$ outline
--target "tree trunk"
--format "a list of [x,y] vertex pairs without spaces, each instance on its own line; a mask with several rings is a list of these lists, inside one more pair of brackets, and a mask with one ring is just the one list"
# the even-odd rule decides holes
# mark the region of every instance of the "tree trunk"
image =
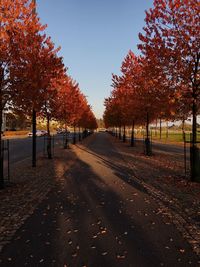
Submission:
[[168,140],[168,120],[166,123],[166,137]]
[[157,132],[158,120],[156,118],[156,122],[155,133],[156,138],[157,136]]
[[149,114],[147,111],[146,124],[146,138],[149,138]]
[[51,142],[51,138],[50,129],[50,119],[48,114],[47,116],[47,151],[48,159],[52,159]]
[[126,140],[126,126],[124,125],[123,137],[123,141],[125,144]]
[[193,119],[192,124],[192,142],[195,143],[196,143],[197,139],[197,106],[195,100],[193,102],[192,111],[192,115]]
[[69,147],[68,140],[67,126],[65,122],[65,132],[63,137],[64,139],[64,149],[67,149]]
[[147,112],[146,123],[146,131],[145,146],[145,151],[147,156],[150,156],[151,154],[151,148],[149,134],[149,112]]
[[200,171],[199,160],[200,162],[199,155],[199,150],[197,146],[197,109],[196,99],[193,100],[192,111],[192,115],[193,119],[192,124],[192,138],[191,143],[192,141],[190,153],[191,163],[191,181],[200,182]]
[[74,125],[74,128],[73,141],[74,146],[76,143],[76,127]]
[[121,141],[121,125],[119,128],[119,138]]
[[160,140],[162,137],[162,119],[160,117]]
[[3,162],[3,158],[2,143],[2,126],[3,120],[2,115],[3,117],[3,112],[1,108],[0,110],[0,189],[3,189],[4,187],[4,177]]
[[182,122],[182,136],[184,142],[185,139],[185,119],[183,119]]
[[135,142],[134,137],[134,128],[135,124],[133,119],[132,125],[131,136],[131,147],[133,147]]
[[80,125],[79,128],[79,143],[81,140],[81,134]]

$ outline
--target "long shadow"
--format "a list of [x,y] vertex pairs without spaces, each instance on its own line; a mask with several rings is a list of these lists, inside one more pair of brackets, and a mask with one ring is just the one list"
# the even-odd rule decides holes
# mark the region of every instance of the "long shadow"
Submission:
[[[116,172],[115,174],[123,179],[123,181],[128,183],[128,184],[133,186],[143,192],[148,193],[146,189],[140,184],[137,183],[134,179],[134,177],[140,179],[134,170],[128,166],[124,165],[125,162],[123,158],[119,153],[119,152],[115,150],[114,146],[111,147],[110,156],[111,160],[108,160],[104,157],[106,157],[106,152],[104,153],[105,152],[101,153],[104,155],[98,155],[96,149],[92,149],[95,151],[91,151],[92,147],[88,148],[81,146],[77,145],[78,148],[88,153],[89,154],[94,156],[99,159],[107,166],[112,169]],[[141,159],[141,157],[137,158],[138,157],[131,158],[134,156],[132,155],[126,155],[127,158],[128,156],[128,161],[132,161],[133,160],[137,167],[137,171],[139,169],[144,169],[147,165],[147,158]],[[156,174],[154,169],[154,176],[159,177],[162,172],[164,176],[167,170],[169,173],[169,169],[164,167],[159,166],[159,168]],[[170,173],[172,174],[176,174],[175,170],[171,170]],[[116,161],[118,163],[112,163]],[[112,152],[113,156],[111,154]],[[112,159],[115,158],[115,160]],[[130,177],[131,175],[132,179]]]
[[[6,247],[0,256],[2,267],[17,266],[54,266],[58,267],[63,266],[76,267],[83,266],[102,267],[155,266],[160,266],[161,262],[166,266],[176,266],[177,260],[180,256],[177,247],[181,246],[187,252],[180,257],[184,267],[192,257],[195,262],[197,260],[186,243],[182,239],[174,230],[173,226],[165,225],[160,221],[160,217],[156,217],[152,210],[155,208],[155,204],[145,206],[144,202],[141,197],[131,206],[124,201],[126,194],[132,195],[132,189],[130,188],[123,192],[120,190],[127,173],[118,166],[99,155],[98,162],[103,171],[105,165],[112,170],[112,177],[108,176],[104,178],[93,170],[91,162],[89,164],[77,157],[76,161],[69,171],[65,172],[61,183],[56,186],[48,195],[45,201],[40,204],[35,212],[17,232],[11,244]],[[147,211],[153,214],[148,217],[144,216],[140,217],[137,212],[138,210]],[[120,183],[116,188],[108,183],[107,179],[115,179]],[[165,248],[168,243],[171,235],[177,243],[172,243],[169,250]],[[157,229],[150,230],[152,220],[157,225]]]
[[[115,192],[106,187],[106,184],[91,170],[90,166],[79,160],[77,160],[69,175],[65,173],[66,183],[61,191],[59,187],[48,195],[48,199],[38,206],[37,210],[32,217],[27,220],[25,224],[16,234],[12,243],[5,248],[1,256],[1,266],[64,266],[64,264],[71,266],[82,266],[82,264],[86,264],[90,266],[118,266],[117,260],[117,252],[123,254],[122,248],[118,248],[117,242],[115,237],[120,237],[121,242],[125,242],[124,250],[129,250],[129,256],[124,261],[124,266],[129,266],[137,259],[143,262],[144,266],[155,266],[155,264],[148,264],[152,261],[149,254],[148,258],[143,259],[140,250],[143,250],[144,243],[140,241],[134,242],[134,236],[131,232],[130,226],[133,222],[126,215],[119,215],[120,199]],[[142,252],[148,255],[153,246],[140,230],[138,239],[145,241],[146,251]],[[129,231],[129,236],[126,238],[122,236],[125,231]],[[109,203],[108,207],[101,203]]]
[[[106,149],[104,153],[103,151],[103,155],[99,156],[95,147],[91,146],[90,147],[89,149],[85,147],[85,148],[79,146],[79,148],[87,153],[92,155],[100,159],[101,163],[104,163],[107,167],[112,169],[117,177],[121,179],[124,182],[135,188],[140,191],[149,195],[151,195],[151,194],[142,184],[138,182],[135,178],[142,181],[147,181],[142,177],[141,176],[142,174],[138,177],[139,169],[144,170],[147,166],[147,164],[148,158],[144,158],[133,156],[135,155],[130,155],[130,158],[127,160],[133,159],[135,164],[138,168],[136,170],[130,167],[131,166],[126,166],[120,162],[124,162],[124,161],[123,157],[118,153],[120,152],[116,151],[114,146],[112,145],[108,146],[106,143],[106,148],[110,147],[109,155],[111,159],[112,160],[108,160],[104,157],[106,157]],[[153,167],[153,171],[147,171],[147,173],[150,177],[152,175],[151,179],[157,178],[155,179],[164,177],[166,180],[166,173],[178,178],[180,175],[180,173],[175,171],[174,169],[170,170],[166,167],[159,166],[156,170],[154,165]],[[168,206],[170,204],[171,209],[176,211],[176,210],[173,205],[169,203],[164,199],[162,200],[163,204]],[[157,189],[162,190],[162,186],[157,183],[156,186]],[[119,161],[115,161],[118,163],[113,163],[113,157],[117,159],[118,157]],[[90,150],[93,148],[94,152]],[[157,162],[153,163],[157,165]],[[115,155],[112,157],[111,154]],[[99,148],[98,151],[99,153]]]

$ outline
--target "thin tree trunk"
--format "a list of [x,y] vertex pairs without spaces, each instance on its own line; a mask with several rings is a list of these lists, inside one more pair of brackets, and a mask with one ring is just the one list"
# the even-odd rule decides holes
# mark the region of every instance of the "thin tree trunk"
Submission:
[[196,143],[197,139],[197,106],[195,102],[195,100],[193,101],[192,114],[193,119],[192,124],[192,142],[195,143]]
[[126,126],[124,125],[123,137],[123,141],[125,144],[126,140]]
[[146,124],[146,138],[149,138],[149,114],[147,111]]
[[146,155],[149,156],[151,155],[150,139],[149,136],[149,112],[147,112],[146,123],[146,137],[145,141]]
[[74,146],[76,143],[76,128],[74,124],[74,129],[73,142]]
[[119,128],[119,138],[121,141],[121,125]]
[[134,119],[132,123],[131,137],[131,147],[133,147],[135,142],[134,137],[134,130],[135,124]]
[[155,135],[157,138],[157,131],[158,121],[156,117],[156,122]]
[[51,138],[50,129],[50,119],[48,113],[47,115],[47,151],[48,159],[52,159],[51,142]]
[[160,140],[162,137],[162,119],[160,117]]
[[2,108],[0,108],[0,189],[3,189],[4,187],[4,180],[3,165],[3,158],[2,143],[2,129],[3,117],[2,119],[3,113]]
[[81,130],[79,125],[79,143],[81,140]]
[[68,142],[68,136],[67,129],[67,125],[65,122],[65,131],[64,136],[65,134],[64,138],[65,136],[64,141],[64,149],[67,149],[69,147]]
[[192,111],[192,118],[193,116],[192,125],[192,137],[191,152],[190,150],[191,156],[191,181],[194,181],[199,182],[200,180],[199,168],[198,163],[199,165],[198,158],[198,148],[196,143],[197,139],[197,108],[196,99],[193,100]]
[[166,137],[168,140],[168,134],[169,136],[168,129],[168,120],[166,123]]
[[185,119],[183,119],[182,122],[182,136],[184,142],[185,139]]

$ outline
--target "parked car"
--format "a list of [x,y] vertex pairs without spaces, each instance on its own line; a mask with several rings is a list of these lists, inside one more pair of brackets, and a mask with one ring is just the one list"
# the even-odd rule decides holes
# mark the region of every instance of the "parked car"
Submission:
[[[43,130],[37,130],[36,132],[36,136],[40,137],[41,136],[46,136],[47,135],[47,131]],[[32,137],[33,133],[31,132],[29,132],[28,135],[30,137]]]
[[48,134],[49,133],[45,130],[41,130],[42,134],[42,136],[47,136]]
[[57,129],[57,134],[62,134],[63,133],[63,129]]
[[99,128],[98,131],[101,132],[106,132],[106,129],[104,128]]
[[57,134],[70,133],[70,131],[68,129],[67,131],[64,129],[58,129],[57,132]]

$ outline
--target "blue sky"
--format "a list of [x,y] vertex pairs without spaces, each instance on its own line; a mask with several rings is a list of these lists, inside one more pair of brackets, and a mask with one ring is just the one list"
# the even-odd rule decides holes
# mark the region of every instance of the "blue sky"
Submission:
[[48,25],[46,31],[51,37],[56,46],[61,46],[60,56],[63,56],[65,65],[69,68],[68,73],[79,83],[81,91],[88,97],[88,101],[92,106],[94,112],[97,118],[102,117],[104,108],[103,105],[104,98],[110,96],[111,86],[111,73],[119,73],[120,66],[123,59],[130,48],[137,54],[138,34],[142,29],[145,24],[144,20],[145,16],[145,10],[150,8],[153,4],[153,0],[56,0],[37,0],[38,8],[38,12],[42,23]]

